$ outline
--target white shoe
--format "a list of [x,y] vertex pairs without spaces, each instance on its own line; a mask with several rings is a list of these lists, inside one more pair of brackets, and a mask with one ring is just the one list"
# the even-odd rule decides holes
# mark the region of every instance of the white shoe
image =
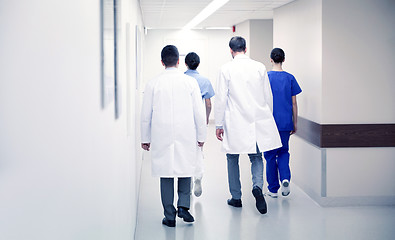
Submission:
[[273,198],[277,198],[279,196],[277,195],[279,194],[275,193],[268,191],[266,194],[271,197]]
[[201,196],[202,192],[201,179],[197,179],[199,178],[195,179],[194,184],[195,185],[194,188],[194,195],[197,197]]
[[290,192],[289,180],[286,180],[286,179],[282,181],[282,194],[283,196],[287,196],[291,193]]

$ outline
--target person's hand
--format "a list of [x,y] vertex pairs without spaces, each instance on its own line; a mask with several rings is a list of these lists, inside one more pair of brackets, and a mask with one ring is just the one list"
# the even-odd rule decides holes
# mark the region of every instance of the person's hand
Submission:
[[291,135],[295,134],[297,131],[297,127],[298,126],[294,125],[294,130],[291,131],[290,134]]
[[149,151],[150,149],[150,143],[141,143],[141,146],[144,150]]
[[197,142],[199,147],[203,147],[204,143],[205,142]]
[[216,136],[218,140],[222,141],[224,139],[222,137],[224,133],[224,130],[222,129],[216,129]]

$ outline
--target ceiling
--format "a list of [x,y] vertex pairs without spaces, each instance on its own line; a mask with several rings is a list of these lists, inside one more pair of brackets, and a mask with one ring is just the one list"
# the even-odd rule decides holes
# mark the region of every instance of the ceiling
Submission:
[[[145,27],[152,29],[179,29],[183,27],[211,2],[213,0],[139,0],[142,12]],[[229,27],[243,22],[249,19],[273,19],[273,9],[274,9],[295,0],[231,0],[201,23],[195,28],[222,27]]]

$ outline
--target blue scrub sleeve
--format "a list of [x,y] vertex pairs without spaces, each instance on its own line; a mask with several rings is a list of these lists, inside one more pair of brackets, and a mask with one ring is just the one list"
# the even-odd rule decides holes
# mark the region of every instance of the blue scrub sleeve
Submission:
[[215,94],[215,93],[210,81],[207,81],[202,90],[202,98],[204,99],[208,99],[214,96]]
[[294,96],[302,92],[301,88],[300,87],[294,76],[292,76],[291,83],[291,95]]

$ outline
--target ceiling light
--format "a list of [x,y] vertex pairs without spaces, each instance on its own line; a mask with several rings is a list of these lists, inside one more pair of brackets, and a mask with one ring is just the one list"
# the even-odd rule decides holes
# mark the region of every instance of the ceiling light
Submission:
[[230,0],[214,0],[208,5],[197,15],[186,25],[185,25],[183,29],[192,29],[220,8],[228,2]]

